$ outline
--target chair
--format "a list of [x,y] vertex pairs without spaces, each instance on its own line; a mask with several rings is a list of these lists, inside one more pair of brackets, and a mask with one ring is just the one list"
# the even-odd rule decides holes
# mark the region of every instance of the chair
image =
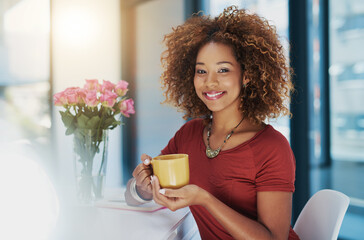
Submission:
[[342,193],[334,190],[325,189],[319,191],[312,196],[308,201],[301,212],[293,228],[301,240],[332,240],[337,239],[342,222],[350,201],[349,197]]

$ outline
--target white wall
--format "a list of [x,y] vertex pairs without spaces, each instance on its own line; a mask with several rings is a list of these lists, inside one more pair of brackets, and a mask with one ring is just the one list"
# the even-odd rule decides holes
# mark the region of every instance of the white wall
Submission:
[[[93,79],[95,78],[108,80],[114,82],[120,80],[121,74],[121,49],[120,26],[120,11],[119,0],[52,0],[52,10],[53,46],[52,50],[53,72],[53,81],[54,93],[61,91],[70,86],[77,86],[82,87],[85,79]],[[73,147],[73,141],[72,136],[65,136],[65,129],[58,113],[59,108],[55,107],[53,113],[53,124],[57,165],[58,174],[61,185],[69,186],[74,184],[73,165],[73,157],[72,153]],[[109,153],[106,184],[109,186],[120,186],[122,181],[121,176],[121,153],[120,149],[121,139],[121,135],[120,126],[110,132],[109,145]]]
[[164,99],[160,81],[160,77],[162,70],[160,61],[160,57],[164,47],[162,43],[163,36],[171,31],[173,27],[183,23],[184,19],[184,11],[183,0],[153,0],[140,5],[136,10],[136,75],[137,101],[136,105],[137,113],[137,152],[138,158],[142,153],[146,153],[152,156],[158,155],[162,149],[166,146],[169,140],[184,122],[181,113],[177,113],[177,110],[168,105],[162,105],[160,104]]

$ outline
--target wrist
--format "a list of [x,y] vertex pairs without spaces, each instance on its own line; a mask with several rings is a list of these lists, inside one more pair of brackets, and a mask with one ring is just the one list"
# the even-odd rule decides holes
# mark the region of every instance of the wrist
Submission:
[[135,189],[138,196],[144,200],[149,201],[151,201],[153,198],[153,194],[149,192],[139,189],[137,185],[135,185]]
[[198,205],[202,206],[206,209],[209,204],[211,200],[212,195],[207,191],[203,189],[202,190],[200,194],[199,200],[199,204]]
[[148,199],[147,197],[142,194],[141,194],[137,191],[136,180],[137,179],[133,178],[130,185],[130,192],[133,198],[140,203],[146,203],[151,201],[152,199],[153,198]]

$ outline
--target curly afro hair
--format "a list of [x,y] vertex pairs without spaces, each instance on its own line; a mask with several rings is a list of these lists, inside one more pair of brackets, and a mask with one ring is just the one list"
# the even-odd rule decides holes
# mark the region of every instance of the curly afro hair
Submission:
[[234,5],[225,9],[218,17],[212,18],[208,16],[193,16],[180,26],[173,28],[171,33],[164,36],[164,41],[167,48],[162,54],[161,60],[164,71],[161,76],[161,80],[164,91],[165,101],[172,104],[185,113],[184,119],[209,116],[211,112],[199,98],[195,92],[194,83],[195,65],[198,52],[201,47],[210,42],[222,43],[231,47],[237,60],[240,64],[244,77],[249,80],[247,86],[242,88],[240,108],[244,116],[252,122],[259,123],[268,119],[290,114],[287,105],[290,99],[290,94],[293,89],[290,76],[291,70],[288,65],[285,55],[274,26],[269,25],[268,21],[255,14],[249,14],[243,9],[239,10]]

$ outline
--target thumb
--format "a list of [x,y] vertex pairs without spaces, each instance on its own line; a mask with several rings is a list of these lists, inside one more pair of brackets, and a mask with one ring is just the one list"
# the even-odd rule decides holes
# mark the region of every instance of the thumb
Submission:
[[175,197],[179,198],[183,196],[183,195],[180,189],[172,189],[162,188],[164,189],[160,189],[159,192],[165,196],[168,197],[172,198]]

